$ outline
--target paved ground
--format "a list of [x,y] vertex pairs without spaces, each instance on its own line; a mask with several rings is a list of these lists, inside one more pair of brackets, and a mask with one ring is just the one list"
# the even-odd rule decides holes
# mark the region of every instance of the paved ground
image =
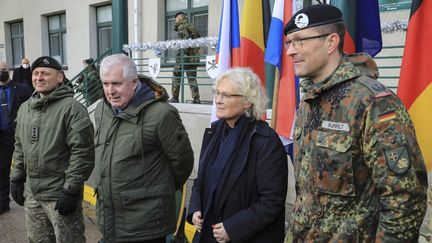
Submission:
[[[23,208],[14,203],[12,199],[11,205],[11,210],[8,212],[0,216],[0,243],[26,243],[27,241],[24,212]],[[86,229],[86,237],[88,243],[97,243],[100,238],[100,234],[95,223],[95,214],[94,207],[84,202],[83,201],[84,214]],[[286,224],[289,224],[288,220],[292,210],[292,205],[295,195],[294,189],[293,170],[291,163],[289,163],[289,176],[288,185],[289,185],[286,203]],[[188,180],[187,183],[186,208],[188,208],[191,189],[194,180]],[[92,175],[86,183],[86,184],[93,187],[94,181],[93,177]]]
[[[0,215],[0,243],[26,243],[27,239],[25,223],[24,209],[13,202],[10,202],[11,210],[4,214]],[[85,233],[88,243],[97,243],[100,238],[99,232],[94,222],[94,211],[92,207],[85,203],[83,203],[83,206],[85,214]]]

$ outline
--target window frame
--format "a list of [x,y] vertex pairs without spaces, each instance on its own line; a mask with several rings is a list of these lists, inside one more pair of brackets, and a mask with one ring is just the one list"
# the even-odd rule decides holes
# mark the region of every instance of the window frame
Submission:
[[[67,37],[66,16],[66,12],[61,12],[63,13],[59,13],[47,16],[48,30],[49,52],[50,56],[53,57],[52,48],[53,43],[52,42],[52,38],[50,37],[57,35],[59,36],[60,60],[58,60],[62,65],[63,66],[67,66],[67,51],[66,53]],[[59,28],[57,29],[51,29],[50,23],[50,19],[58,16],[59,20]],[[64,16],[64,19],[65,23],[63,23],[63,19],[62,16]]]
[[107,49],[112,48],[112,15],[111,17],[111,21],[101,22],[99,22],[99,9],[104,7],[111,6],[111,14],[112,12],[112,4],[107,4],[105,5],[101,5],[96,7],[96,23],[97,41],[97,56],[99,56],[105,52],[107,50],[101,50],[101,46],[100,43],[101,39],[100,32],[101,29],[104,29],[109,27],[111,30],[111,34],[110,47]]
[[[192,5],[192,0],[187,0],[187,9],[180,9],[173,11],[167,11],[167,5],[168,0],[165,0],[165,40],[169,40],[168,37],[170,30],[168,24],[168,20],[171,19],[175,18],[175,14],[178,12],[184,12],[190,22],[196,26],[194,22],[193,23],[193,18],[195,15],[206,14],[207,16],[207,33],[199,33],[201,37],[205,37],[208,36],[208,5],[193,8]],[[167,51],[164,51],[162,55],[164,60],[161,64],[164,66],[174,66],[175,64],[175,53],[174,56],[169,56]],[[207,50],[203,53],[201,53],[201,55],[205,55],[208,51]],[[201,60],[202,63],[206,60]]]
[[[10,30],[11,45],[12,61],[14,67],[18,67],[21,65],[21,61],[25,56],[24,36],[24,25],[23,20],[18,20],[20,21],[16,21],[9,24]],[[20,45],[21,57],[17,60],[15,60],[15,40],[19,40]],[[14,25],[18,25],[19,31],[18,35],[14,35],[13,29]]]

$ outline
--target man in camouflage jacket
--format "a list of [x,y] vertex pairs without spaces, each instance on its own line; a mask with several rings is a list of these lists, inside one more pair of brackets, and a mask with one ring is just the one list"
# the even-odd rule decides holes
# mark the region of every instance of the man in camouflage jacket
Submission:
[[344,28],[341,11],[330,5],[314,5],[298,11],[284,29],[287,40],[287,54],[293,59],[296,75],[305,78],[301,85],[303,96],[297,112],[294,136],[294,162],[297,198],[295,203],[292,224],[286,238],[296,242],[416,242],[426,209],[426,193],[427,181],[425,165],[417,143],[414,128],[406,109],[394,93],[375,80],[379,76],[375,62],[366,54],[344,55],[342,51],[344,34]]
[[[187,75],[190,89],[193,100],[193,104],[194,103],[200,104],[200,99],[199,91],[196,78],[197,74],[197,64],[200,60],[199,55],[199,48],[189,48],[185,49],[178,49],[176,56],[176,63],[173,71],[172,90],[172,97],[168,102],[175,103],[179,103],[179,95],[180,81],[183,76],[183,71],[185,70]],[[183,12],[178,12],[175,16],[176,22],[174,30],[178,33],[178,39],[192,39],[199,38],[200,36],[196,27],[190,22]],[[182,67],[182,62],[184,64]]]

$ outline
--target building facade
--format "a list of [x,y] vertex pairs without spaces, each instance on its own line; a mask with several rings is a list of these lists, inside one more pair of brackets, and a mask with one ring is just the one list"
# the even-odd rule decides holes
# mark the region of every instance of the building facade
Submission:
[[[24,0],[20,1],[2,0],[0,4],[0,47],[0,60],[5,61],[11,66],[18,67],[23,57],[29,58],[31,62],[41,55],[48,55],[54,57],[63,65],[67,76],[72,77],[82,69],[82,61],[90,57],[94,58],[100,55],[107,49],[112,47],[112,2],[100,0],[77,0],[73,1],[59,0]],[[154,42],[177,38],[174,31],[174,16],[177,11],[184,11],[198,28],[202,36],[217,36],[221,0],[185,0],[181,1],[169,0],[162,1],[158,0],[128,0],[128,43]],[[139,55],[151,55],[145,53]]]
[[[72,78],[82,70],[82,61],[90,57],[96,58],[106,50],[112,47],[112,16],[112,1],[100,0],[76,0],[72,1],[60,0],[0,0],[0,61],[6,61],[10,66],[18,67],[22,58],[27,57],[31,62],[41,55],[48,55],[54,57],[62,63],[67,77]],[[197,26],[201,36],[218,36],[222,0],[122,0],[127,1],[128,15],[128,43],[158,42],[177,38],[173,29],[175,22],[174,16],[176,12],[181,11],[186,13],[191,21]],[[402,30],[383,35],[384,46],[402,46],[402,48],[391,48],[379,54],[377,60],[379,66],[396,66],[400,65],[401,58],[384,58],[388,56],[402,56],[405,34]],[[398,19],[405,20],[409,17],[408,1],[404,0],[392,1],[380,0],[380,4],[387,7],[381,14],[381,21],[385,23]],[[383,77],[382,82],[387,85],[396,88],[399,68],[384,68],[380,70]],[[134,53],[135,58],[156,56],[152,50],[146,52]],[[201,55],[214,54],[214,48],[202,48]],[[203,87],[203,96],[211,99],[210,88]],[[161,54],[165,56],[174,56],[174,51]],[[239,0],[240,15],[244,0]],[[274,0],[270,0],[270,5],[273,6]],[[303,0],[297,0],[299,6]],[[165,67],[171,68],[170,64]],[[166,76],[172,75],[167,72]],[[171,88],[166,84],[167,89]]]

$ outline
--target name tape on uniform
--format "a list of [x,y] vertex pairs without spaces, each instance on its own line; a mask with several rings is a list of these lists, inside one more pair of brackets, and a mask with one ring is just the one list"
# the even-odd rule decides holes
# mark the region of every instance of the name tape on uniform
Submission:
[[332,130],[344,131],[349,132],[350,130],[349,124],[345,123],[341,123],[328,121],[323,121],[321,127],[326,128]]

